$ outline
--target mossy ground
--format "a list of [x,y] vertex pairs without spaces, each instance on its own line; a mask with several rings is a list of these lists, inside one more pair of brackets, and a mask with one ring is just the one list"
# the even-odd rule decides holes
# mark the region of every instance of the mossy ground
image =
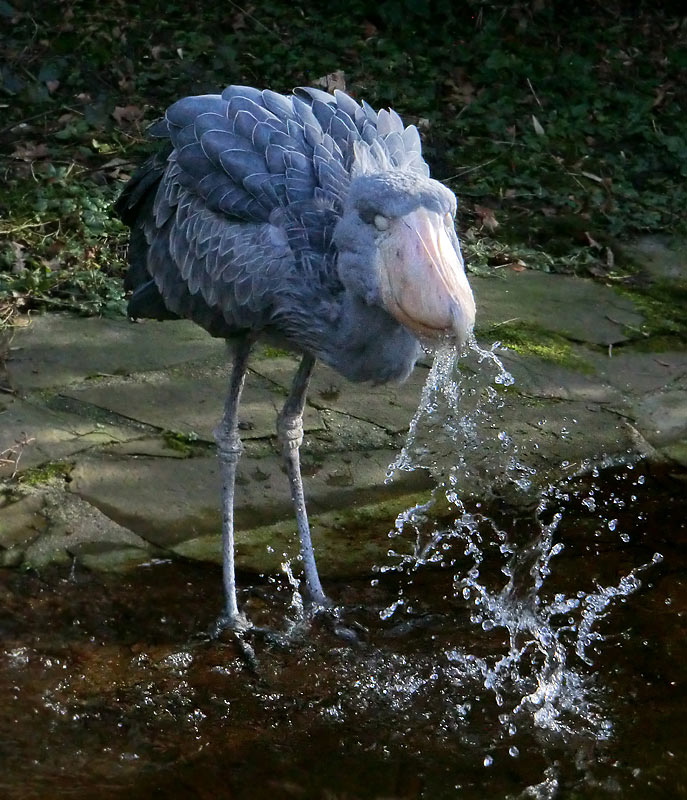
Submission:
[[570,341],[563,336],[556,334],[537,325],[520,321],[510,321],[479,331],[479,334],[489,340],[497,340],[505,347],[519,354],[533,356],[560,366],[567,367],[585,373],[590,373],[594,371],[592,366],[585,361],[573,348]]
[[320,81],[330,87],[344,75],[349,91],[377,106],[392,106],[422,130],[426,156],[436,177],[447,182],[460,198],[459,225],[470,269],[489,273],[508,264],[591,275],[601,280],[624,281],[631,271],[617,243],[640,231],[685,231],[687,148],[684,125],[687,90],[687,23],[676,4],[630,3],[591,4],[584,10],[551,2],[507,3],[389,0],[373,6],[358,0],[340,6],[270,0],[250,5],[208,2],[200,9],[172,0],[161,9],[149,0],[134,5],[108,0],[95,5],[81,0],[47,0],[37,15],[28,0],[0,4],[0,44],[6,59],[0,67],[0,103],[3,107],[0,218],[0,321],[18,307],[66,307],[86,313],[121,314],[125,304],[120,281],[125,266],[126,232],[108,210],[126,178],[149,150],[143,131],[178,96],[216,90],[231,82],[270,87],[279,91]]

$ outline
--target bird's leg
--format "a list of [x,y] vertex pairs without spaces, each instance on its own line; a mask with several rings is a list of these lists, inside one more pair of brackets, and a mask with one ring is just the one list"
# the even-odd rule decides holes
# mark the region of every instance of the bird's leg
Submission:
[[277,425],[278,436],[282,446],[285,463],[289,479],[292,499],[296,515],[307,590],[310,600],[321,607],[328,603],[322,588],[317,570],[306,509],[300,465],[299,450],[303,440],[303,428],[302,419],[308,385],[316,361],[311,355],[305,355],[295,376],[289,396],[278,418]]
[[245,337],[236,344],[228,394],[225,403],[222,420],[214,431],[220,467],[222,506],[222,540],[223,580],[225,603],[224,612],[219,622],[219,627],[227,627],[237,631],[246,630],[250,625],[244,615],[239,612],[236,592],[234,550],[234,494],[236,470],[243,449],[238,430],[238,409],[246,373],[248,357],[252,343]]

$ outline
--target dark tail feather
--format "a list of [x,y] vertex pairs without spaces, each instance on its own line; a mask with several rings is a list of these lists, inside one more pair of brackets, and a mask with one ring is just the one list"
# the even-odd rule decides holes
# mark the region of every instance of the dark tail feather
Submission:
[[174,147],[169,143],[146,161],[133,175],[122,191],[114,206],[114,210],[123,222],[131,228],[135,226],[142,207],[150,196],[154,197],[155,191],[167,165],[168,158]]
[[143,318],[159,320],[179,319],[178,315],[172,312],[167,308],[161,295],[153,279],[150,279],[145,283],[138,285],[129,299],[127,310],[129,317],[133,319]]
[[168,144],[145,162],[134,174],[123,190],[114,207],[114,211],[131,230],[129,249],[129,268],[124,280],[124,289],[133,291],[128,304],[128,313],[131,318],[148,318],[160,320],[180,318],[168,309],[147,269],[148,244],[144,231],[145,220],[153,213],[153,205],[158,185],[164,173],[172,146]]

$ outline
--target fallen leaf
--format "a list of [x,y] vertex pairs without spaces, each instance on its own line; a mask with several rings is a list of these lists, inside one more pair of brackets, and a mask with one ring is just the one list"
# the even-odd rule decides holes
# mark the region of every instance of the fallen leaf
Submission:
[[31,142],[27,142],[24,144],[16,144],[12,156],[25,161],[31,161],[35,159],[47,157],[49,155],[49,151],[47,145],[43,143],[37,144]]
[[474,210],[480,220],[481,226],[491,232],[495,231],[499,226],[500,223],[496,220],[494,210],[488,207],[480,205],[475,205]]
[[534,131],[537,136],[546,136],[545,131],[543,127],[535,115],[531,115]]
[[332,92],[336,89],[346,91],[345,74],[343,70],[337,70],[313,81],[313,86],[322,87],[327,91]]
[[585,171],[581,171],[581,174],[589,179],[599,183],[603,183],[604,181],[605,180],[601,177],[595,174]]
[[60,85],[60,81],[55,79],[56,80],[50,80],[46,81],[46,86],[50,94],[53,94],[58,89]]
[[121,127],[130,127],[142,119],[144,115],[144,110],[135,105],[129,105],[125,106],[116,106],[112,114],[112,116]]
[[601,249],[601,246],[598,241],[595,240],[589,233],[590,232],[584,231],[585,235],[587,239],[589,246],[594,248]]

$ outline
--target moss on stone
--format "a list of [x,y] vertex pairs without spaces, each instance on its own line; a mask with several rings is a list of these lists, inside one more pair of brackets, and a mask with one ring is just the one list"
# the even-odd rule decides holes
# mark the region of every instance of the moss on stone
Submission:
[[67,480],[74,466],[73,462],[54,461],[32,468],[27,469],[20,474],[19,479],[20,483],[27,486],[37,486],[55,482]]
[[502,345],[521,355],[528,356],[534,356],[548,362],[589,374],[594,371],[592,366],[573,350],[571,343],[564,337],[534,324],[520,321],[510,321],[483,329],[478,332],[481,337],[498,339]]
[[191,457],[194,452],[194,446],[198,441],[198,435],[194,432],[183,432],[168,430],[162,432],[162,437],[167,447],[180,453],[187,457]]
[[620,292],[631,299],[638,309],[644,316],[643,333],[652,339],[652,350],[654,338],[678,338],[687,342],[687,316],[684,311],[687,306],[687,282],[671,280],[672,281],[657,281],[640,288],[621,287]]

